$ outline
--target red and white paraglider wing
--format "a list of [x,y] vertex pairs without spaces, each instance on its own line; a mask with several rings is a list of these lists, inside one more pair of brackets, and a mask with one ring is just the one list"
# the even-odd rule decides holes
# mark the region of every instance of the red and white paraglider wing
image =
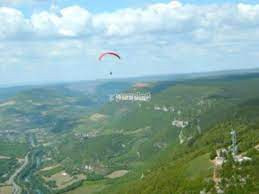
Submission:
[[116,57],[119,59],[121,59],[120,55],[118,53],[112,52],[104,52],[106,53],[102,53],[99,57],[100,62],[104,57],[108,55]]

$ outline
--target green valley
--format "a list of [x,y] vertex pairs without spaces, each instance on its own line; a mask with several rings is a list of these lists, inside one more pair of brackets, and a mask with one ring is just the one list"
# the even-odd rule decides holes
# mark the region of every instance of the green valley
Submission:
[[[71,83],[22,88],[9,94],[5,92],[0,104],[0,170],[0,188],[12,186],[22,193],[69,193],[73,194],[88,193],[218,193],[256,193],[259,188],[258,166],[259,124],[259,73],[245,73],[228,75],[211,75],[200,77],[187,76],[183,79],[168,79],[140,81],[136,79],[130,79],[121,81],[104,81]],[[118,100],[111,100],[110,96],[118,93],[131,94],[151,93],[150,100]],[[236,154],[233,150],[233,136],[229,133],[234,130],[236,137]]]

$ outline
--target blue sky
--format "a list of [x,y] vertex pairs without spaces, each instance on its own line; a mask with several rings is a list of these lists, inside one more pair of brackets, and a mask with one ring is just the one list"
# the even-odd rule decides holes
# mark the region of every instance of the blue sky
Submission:
[[[259,67],[258,61],[259,57],[258,47],[259,33],[259,1],[245,0],[241,1],[203,0],[197,1],[191,0],[187,1],[139,0],[108,1],[98,0],[93,1],[87,0],[74,1],[70,0],[57,1],[57,7],[51,9],[51,1],[40,0],[36,1],[28,0],[0,0],[0,84],[15,84],[33,82],[41,82],[85,80],[103,78],[109,78],[109,71],[114,71],[113,77],[124,77],[159,74],[211,71],[228,69],[255,68]],[[102,62],[97,61],[99,53],[110,50],[118,51],[122,56],[122,61],[108,58]]]
[[[158,3],[167,3],[171,1],[169,0],[124,0],[120,1],[116,0],[111,0],[107,1],[101,0],[93,0],[95,1],[87,0],[76,0],[78,1],[72,0],[12,0],[8,2],[8,0],[0,0],[0,2],[2,1],[4,5],[12,6],[22,10],[25,15],[29,15],[35,10],[43,10],[49,8],[52,2],[55,1],[58,6],[62,8],[63,7],[74,5],[78,5],[85,8],[90,10],[95,13],[102,12],[112,11],[123,8],[130,8],[128,7],[135,8],[140,7],[151,4]],[[254,4],[259,3],[259,0],[215,0],[183,0],[180,2],[185,3],[194,4],[198,5],[205,4],[213,4],[218,3],[216,4],[229,3],[245,3]],[[15,3],[10,3],[10,2],[14,2]]]

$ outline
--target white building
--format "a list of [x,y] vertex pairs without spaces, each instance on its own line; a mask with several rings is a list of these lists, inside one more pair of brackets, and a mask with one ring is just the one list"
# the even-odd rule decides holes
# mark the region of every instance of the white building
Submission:
[[252,158],[245,156],[240,155],[236,155],[235,157],[234,155],[234,159],[236,162],[243,163],[241,162],[251,161],[252,159]]
[[151,100],[151,94],[149,93],[119,93],[121,94],[116,94],[112,96],[110,96],[110,101],[117,101],[115,102],[122,101],[142,101],[147,102]]
[[169,111],[167,107],[165,106],[163,106],[163,110],[164,112],[168,112]]
[[89,165],[85,165],[85,169],[90,171],[93,170],[93,167]]
[[224,157],[218,156],[216,156],[215,161],[215,165],[218,166],[222,166],[225,160]]
[[154,110],[159,111],[162,109],[158,106],[154,106]]
[[172,126],[178,127],[179,128],[184,128],[188,126],[189,122],[187,121],[174,120],[173,122],[172,120]]

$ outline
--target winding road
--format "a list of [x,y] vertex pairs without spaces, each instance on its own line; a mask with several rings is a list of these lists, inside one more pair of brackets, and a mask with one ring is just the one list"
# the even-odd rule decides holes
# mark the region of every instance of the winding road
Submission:
[[29,153],[27,153],[25,157],[24,162],[22,165],[22,166],[19,167],[9,179],[7,182],[7,184],[12,185],[12,193],[15,194],[20,194],[22,190],[21,191],[21,187],[17,184],[15,183],[15,179],[24,168],[28,165],[29,161]]

